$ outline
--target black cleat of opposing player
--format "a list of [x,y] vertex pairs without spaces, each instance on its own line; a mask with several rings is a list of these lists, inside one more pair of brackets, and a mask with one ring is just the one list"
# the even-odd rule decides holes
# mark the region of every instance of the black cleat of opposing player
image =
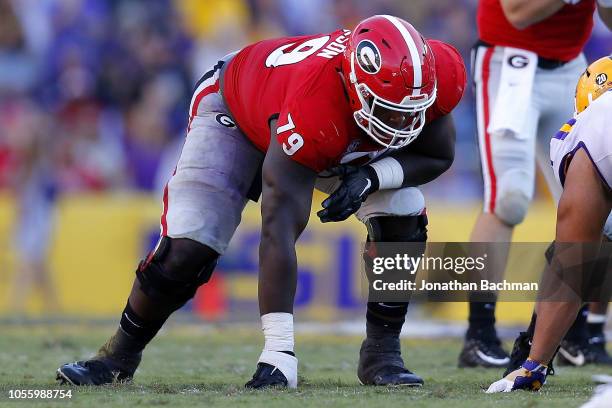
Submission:
[[76,386],[96,386],[109,384],[131,382],[133,374],[119,368],[108,359],[103,358],[99,359],[95,358],[90,360],[76,362],[65,364],[58,368],[56,378],[60,384],[68,384]]
[[403,360],[401,356],[400,338],[392,336],[378,338],[366,338],[363,342],[360,351],[360,355],[358,367],[358,377],[361,385],[394,386],[423,386],[423,379],[405,368]]
[[510,356],[510,360],[502,377],[506,377],[510,373],[515,370],[519,368],[522,364],[528,357],[530,352],[532,339],[528,332],[520,332],[518,337],[515,340]]
[[587,341],[579,341],[563,340],[561,343],[558,354],[557,361],[559,365],[568,366],[574,366],[579,367],[587,364],[604,365],[612,365],[612,358],[608,353],[605,347],[605,342],[599,341],[595,338],[592,338]]
[[459,368],[472,367],[499,368],[506,367],[510,361],[508,354],[502,349],[500,340],[496,338],[488,340],[483,339],[467,338],[465,341],[464,346],[460,354],[458,364]]
[[589,352],[589,344],[585,341],[578,341],[563,339],[558,350],[557,363],[561,366],[574,366],[579,367],[585,365],[587,362],[587,355]]
[[605,347],[606,343],[605,341],[605,337],[590,337],[589,342],[588,350],[586,354],[586,359],[588,364],[603,365],[612,365],[612,357],[608,353]]
[[256,371],[253,376],[252,379],[245,384],[245,388],[258,389],[274,387],[288,387],[288,380],[282,372],[272,365],[265,363],[258,363]]
[[[520,332],[518,337],[515,340],[512,351],[510,356],[510,360],[502,377],[506,377],[511,372],[519,368],[522,364],[529,356],[532,342],[532,338],[529,332]],[[551,360],[548,367],[548,376],[554,375],[554,368]]]

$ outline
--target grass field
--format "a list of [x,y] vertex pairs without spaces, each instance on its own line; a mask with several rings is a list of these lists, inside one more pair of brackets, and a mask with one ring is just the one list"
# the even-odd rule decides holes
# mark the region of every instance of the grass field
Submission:
[[7,397],[9,389],[41,389],[58,388],[54,382],[55,370],[59,364],[91,355],[111,331],[111,328],[87,327],[16,328],[0,326],[0,406],[64,406],[85,407],[160,406],[180,407],[205,406],[282,407],[291,406],[386,407],[390,406],[413,407],[575,407],[587,400],[592,391],[591,374],[607,372],[600,368],[561,368],[540,394],[522,392],[500,395],[484,394],[485,387],[501,373],[496,370],[468,370],[456,368],[456,359],[461,345],[458,339],[438,340],[404,340],[403,349],[409,368],[425,378],[425,386],[419,389],[365,387],[358,385],[355,373],[360,337],[298,335],[296,350],[300,363],[300,384],[298,390],[247,391],[242,386],[251,377],[262,343],[260,331],[246,329],[212,329],[174,328],[163,333],[148,347],[134,384],[91,388],[74,388],[71,400],[14,402]]

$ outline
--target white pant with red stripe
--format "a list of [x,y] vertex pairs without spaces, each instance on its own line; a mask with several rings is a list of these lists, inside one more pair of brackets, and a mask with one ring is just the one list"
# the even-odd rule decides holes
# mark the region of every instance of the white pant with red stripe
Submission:
[[[241,220],[241,215],[248,200],[248,196],[265,156],[263,152],[259,151],[236,126],[219,92],[219,68],[209,71],[197,88],[192,99],[188,132],[175,172],[165,188],[163,198],[163,213],[161,219],[161,235],[176,238],[189,238],[208,246],[222,255]],[[425,205],[422,193],[416,187],[378,191],[369,196],[356,215],[362,222],[373,216],[398,215],[418,215],[424,212]],[[320,178],[317,182],[317,189],[329,193],[333,192],[339,185],[338,178]]]
[[572,117],[574,109],[573,105],[575,85],[580,75],[586,67],[586,61],[583,55],[558,68],[549,70],[537,68],[534,81],[528,114],[524,119],[524,133],[518,137],[510,135],[491,135],[488,130],[491,115],[494,110],[502,66],[503,47],[478,46],[474,49],[472,66],[475,86],[478,138],[484,184],[484,212],[494,213],[505,222],[512,225],[520,223],[526,214],[527,208],[533,197],[535,182],[535,164],[537,163],[544,175],[555,201],[560,198],[561,187],[555,180],[550,163],[549,149],[550,139],[567,120]]
[[175,171],[165,188],[163,198],[163,213],[161,219],[161,235],[176,238],[190,238],[208,246],[221,254],[225,251],[228,243],[240,222],[242,212],[248,200],[247,195],[265,155],[254,147],[236,126],[219,92],[219,73],[220,65],[216,67],[204,76],[205,80],[198,85],[191,102],[188,133]]

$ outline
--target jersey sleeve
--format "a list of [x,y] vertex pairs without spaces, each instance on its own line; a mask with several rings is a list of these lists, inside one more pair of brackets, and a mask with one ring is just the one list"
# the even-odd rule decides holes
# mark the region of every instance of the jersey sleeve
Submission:
[[339,158],[346,148],[347,135],[340,131],[331,114],[335,109],[328,103],[321,102],[313,104],[311,98],[296,98],[285,104],[279,115],[277,123],[277,140],[287,155],[297,162],[317,172],[328,169],[339,163]]
[[572,159],[577,150],[583,149],[588,156],[601,180],[610,188],[612,187],[612,140],[609,136],[609,130],[612,126],[612,117],[608,114],[612,108],[612,90],[606,95],[602,96],[591,104],[588,108],[575,118],[567,122],[551,140],[550,149],[551,161],[557,180],[563,185]]
[[612,188],[612,139],[609,132],[612,127],[612,118],[610,114],[612,107],[612,91],[608,91],[607,94],[602,96],[591,104],[578,118],[575,128],[582,146],[588,155],[601,179],[610,188]]
[[435,103],[428,110],[426,114],[428,123],[438,118],[450,114],[458,104],[463,96],[466,84],[466,70],[461,56],[457,50],[452,46],[440,41],[431,39],[427,41],[434,54],[436,66],[437,86],[437,97]]

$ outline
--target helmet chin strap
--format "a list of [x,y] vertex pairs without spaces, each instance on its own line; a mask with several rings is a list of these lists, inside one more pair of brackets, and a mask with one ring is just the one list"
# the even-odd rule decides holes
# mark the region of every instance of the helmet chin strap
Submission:
[[351,61],[350,65],[351,67],[351,71],[349,75],[349,79],[351,83],[352,84],[356,84],[357,80],[355,72],[355,57],[354,52],[351,52]]

